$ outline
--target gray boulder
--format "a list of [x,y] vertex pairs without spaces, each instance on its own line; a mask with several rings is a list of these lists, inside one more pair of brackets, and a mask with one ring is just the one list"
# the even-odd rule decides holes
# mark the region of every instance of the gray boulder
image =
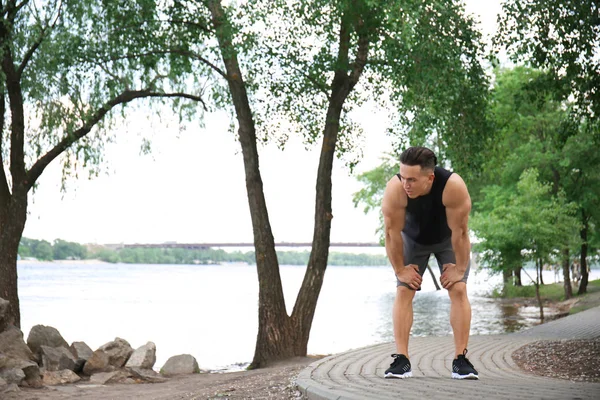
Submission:
[[13,383],[14,384],[9,384],[3,389],[0,388],[0,394],[4,394],[20,392],[18,385]]
[[49,347],[42,344],[40,351],[41,364],[45,369],[47,371],[54,371],[69,370],[74,371],[76,366],[76,359],[69,350],[63,347]]
[[98,372],[110,372],[118,369],[124,366],[133,352],[133,350],[130,345],[125,339],[117,338],[113,341],[105,344],[95,351],[85,364],[83,368],[83,373],[87,375],[91,375]]
[[49,386],[53,386],[57,385],[73,383],[77,382],[82,379],[76,374],[72,371],[67,369],[68,370],[52,371],[45,371],[43,375],[43,384]]
[[13,384],[20,385],[24,380],[26,376],[22,369],[16,368],[5,368],[0,371],[0,378],[4,380],[8,384]]
[[187,354],[170,357],[160,371],[160,373],[167,376],[187,374],[199,373],[200,371],[198,364],[196,360],[193,356]]
[[90,383],[95,384],[102,385],[110,383],[126,383],[130,381],[131,374],[127,371],[123,370],[117,370],[110,372],[102,372],[94,374],[90,377]]
[[0,358],[0,374],[7,382],[6,375],[10,378],[10,383],[14,383],[20,385],[34,387],[41,387],[41,378],[38,364],[35,362],[35,358],[28,346],[24,342],[22,332],[17,328],[13,326],[9,326],[5,331],[0,333],[0,354],[3,354]]
[[137,367],[144,369],[152,369],[156,361],[156,347],[153,342],[149,342],[145,345],[140,347],[133,352],[124,367],[131,368]]
[[74,372],[81,372],[85,363],[93,354],[93,350],[84,342],[73,342],[70,347],[71,352],[75,358],[76,362]]
[[85,363],[83,367],[82,372],[86,375],[90,376],[96,373],[103,372],[110,372],[115,370],[115,367],[109,364],[109,359],[108,354],[100,350],[96,350],[92,355]]
[[0,353],[4,354],[5,357],[13,359],[32,361],[36,361],[36,359],[31,351],[23,339],[23,334],[17,327],[11,326],[0,334]]
[[167,381],[168,379],[162,376],[158,373],[153,370],[149,369],[141,368],[137,367],[127,368],[131,373],[134,379],[145,382],[154,383],[161,383]]
[[35,356],[37,361],[39,362],[41,357],[40,353],[42,345],[50,347],[63,347],[67,349],[70,347],[61,335],[57,329],[49,326],[39,325],[34,325],[30,331],[27,340],[27,344]]

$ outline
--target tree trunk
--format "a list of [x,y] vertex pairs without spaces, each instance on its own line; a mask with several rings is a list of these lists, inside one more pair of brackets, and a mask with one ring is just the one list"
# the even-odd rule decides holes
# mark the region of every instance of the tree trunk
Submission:
[[580,232],[580,236],[582,240],[581,248],[580,263],[580,273],[581,279],[579,284],[578,293],[579,295],[583,294],[587,292],[587,286],[589,277],[588,274],[587,261],[588,243],[587,239],[588,227],[588,220],[585,215],[584,211],[582,211],[583,222],[583,226]]
[[515,282],[515,286],[522,286],[521,272],[522,268],[523,267],[519,266],[514,269]]
[[435,276],[432,269],[428,263],[427,267],[427,271],[428,270],[431,276],[435,286],[436,290],[441,290],[441,289]]
[[540,293],[540,286],[538,282],[534,282],[535,287],[536,297],[538,304],[540,312],[540,318],[542,324],[544,321],[544,317],[543,304]]
[[543,263],[541,259],[538,259],[539,280],[540,285],[544,285],[543,276]]
[[569,250],[564,248],[563,253],[563,261],[562,259],[563,267],[563,280],[565,296],[565,299],[569,299],[573,297],[571,282],[570,277],[570,269]]
[[219,0],[212,0],[208,3],[227,74],[227,79],[239,126],[238,131],[243,157],[248,198],[253,230],[259,287],[259,308],[258,313],[259,325],[254,358],[250,367],[257,368],[265,366],[269,361],[287,358],[297,355],[306,355],[298,351],[298,334],[287,314],[272,231],[270,225],[259,167],[259,160],[256,142],[255,126],[245,86],[237,58],[237,54],[232,44],[232,31]]
[[264,367],[271,361],[307,354],[307,345],[318,298],[322,285],[328,257],[332,214],[331,203],[332,182],[331,177],[341,115],[346,98],[358,80],[366,62],[368,43],[364,37],[359,38],[358,52],[351,74],[347,74],[350,33],[342,20],[340,32],[340,47],[338,57],[340,69],[335,72],[331,88],[330,102],[326,118],[316,186],[315,223],[312,249],[307,268],[291,317],[287,316],[276,253],[263,192],[258,163],[255,128],[245,86],[237,59],[237,54],[232,44],[232,30],[219,0],[209,0],[208,5],[226,69],[229,88],[235,108],[246,173],[246,182],[253,227],[259,285],[259,329],[254,357],[250,368]]
[[5,317],[6,322],[20,328],[20,306],[18,293],[17,258],[19,245],[25,225],[27,214],[27,192],[22,189],[9,198],[8,205],[2,207],[0,219],[0,278],[0,296],[10,302],[8,310]]
[[[331,93],[326,117],[316,183],[315,222],[311,252],[306,272],[292,314],[292,318],[294,325],[299,332],[298,339],[298,345],[303,351],[302,355],[306,355],[308,341],[317,302],[323,282],[329,251],[332,211],[332,175],[333,163],[340,126],[340,121],[344,103],[358,81],[366,63],[369,43],[364,33],[359,31],[358,46],[355,62],[350,66],[348,58],[350,43],[350,26],[344,14],[340,22],[338,61],[331,86]],[[358,20],[357,25],[362,26],[362,20]]]
[[511,283],[511,279],[513,276],[512,270],[506,269],[506,268],[502,270],[503,280],[503,294],[506,294],[507,290],[506,291],[507,286]]

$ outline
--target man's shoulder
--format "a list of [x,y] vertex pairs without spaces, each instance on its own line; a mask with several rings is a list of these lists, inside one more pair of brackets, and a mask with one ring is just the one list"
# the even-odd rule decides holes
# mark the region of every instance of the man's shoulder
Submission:
[[384,202],[395,207],[406,207],[407,201],[407,197],[402,185],[402,183],[398,177],[399,176],[394,176],[387,182],[386,187],[384,194]]
[[449,177],[443,192],[443,202],[446,206],[461,202],[466,200],[470,200],[470,198],[467,187],[464,181],[460,175],[456,173],[451,173],[453,174]]

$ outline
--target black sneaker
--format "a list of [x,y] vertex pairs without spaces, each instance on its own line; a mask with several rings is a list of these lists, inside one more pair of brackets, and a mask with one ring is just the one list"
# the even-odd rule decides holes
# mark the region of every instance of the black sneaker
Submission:
[[412,377],[412,373],[411,366],[410,362],[406,356],[401,354],[392,354],[392,357],[394,357],[394,360],[390,366],[385,372],[384,378],[397,378],[402,379]]
[[479,379],[477,371],[475,370],[473,366],[466,357],[467,349],[465,349],[462,355],[458,355],[458,357],[453,360],[452,369],[452,379]]

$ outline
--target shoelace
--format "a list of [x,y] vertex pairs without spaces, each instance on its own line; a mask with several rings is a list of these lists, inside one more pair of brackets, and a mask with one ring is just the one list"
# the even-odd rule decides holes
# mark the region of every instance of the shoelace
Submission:
[[466,357],[466,355],[468,351],[467,349],[464,349],[462,356],[462,359],[460,354],[457,359],[459,360],[463,359],[462,360],[472,368],[474,369],[474,367]]
[[401,354],[393,354],[391,355],[394,359],[394,360],[392,364],[394,366],[398,364],[402,359],[406,358],[407,357]]

